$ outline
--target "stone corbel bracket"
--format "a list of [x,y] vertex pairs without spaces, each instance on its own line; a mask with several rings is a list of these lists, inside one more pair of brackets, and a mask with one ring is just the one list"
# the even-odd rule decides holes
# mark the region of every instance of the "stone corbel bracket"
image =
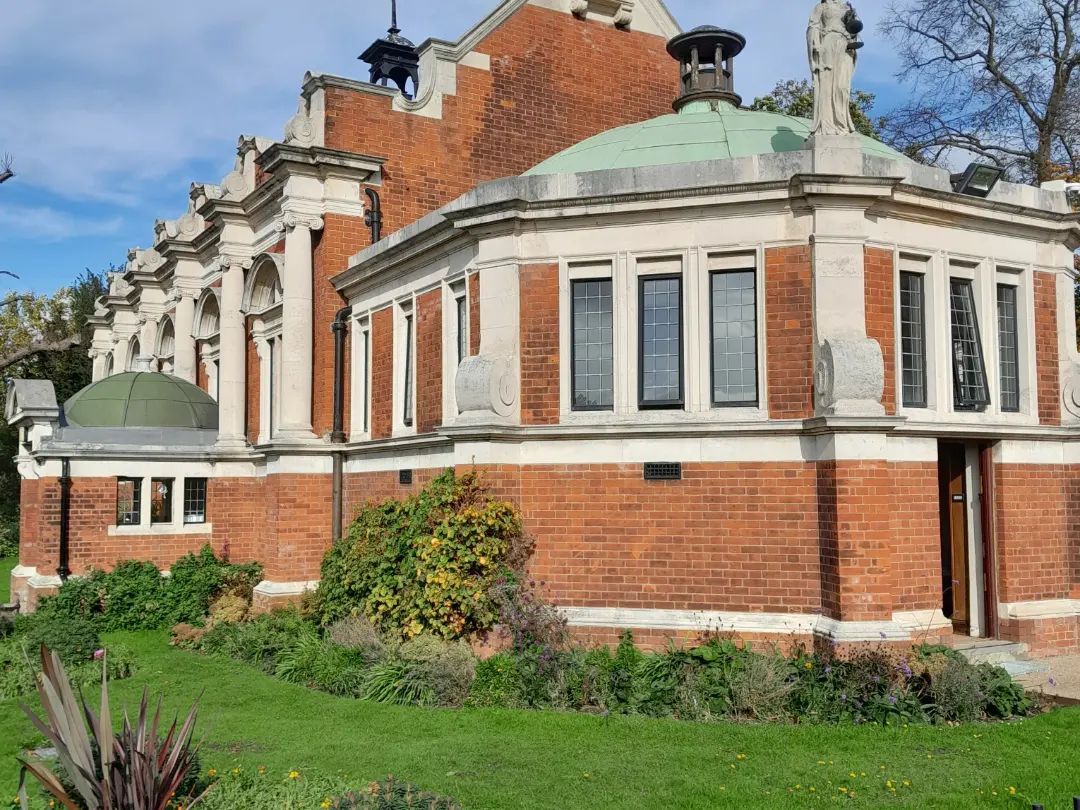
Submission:
[[519,385],[514,363],[511,358],[494,357],[479,355],[464,359],[458,369],[455,385],[458,407],[462,418],[466,421],[483,421],[495,418],[501,421],[510,420],[517,408]]
[[819,348],[815,387],[819,415],[880,417],[886,413],[881,401],[884,391],[884,362],[881,347],[873,338],[827,338]]
[[580,19],[586,19],[590,12],[599,16],[609,18],[617,28],[626,28],[630,26],[633,20],[635,0],[571,0],[571,12]]

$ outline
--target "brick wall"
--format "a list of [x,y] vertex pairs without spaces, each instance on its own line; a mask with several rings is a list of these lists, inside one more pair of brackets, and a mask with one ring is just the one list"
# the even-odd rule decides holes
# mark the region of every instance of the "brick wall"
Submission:
[[442,98],[442,119],[393,112],[388,97],[331,86],[326,93],[326,147],[386,157],[380,188],[386,236],[444,204],[483,181],[516,175],[559,151],[603,130],[669,113],[677,90],[677,67],[665,51],[665,43],[661,37],[622,30],[527,4],[476,45],[476,51],[490,56],[490,70],[458,65],[456,94]]
[[1035,333],[1038,373],[1038,400],[1040,423],[1050,425],[1061,425],[1061,396],[1058,339],[1056,276],[1048,273],[1034,272]]
[[360,509],[368,503],[380,503],[388,499],[396,499],[401,500],[419,491],[433,478],[440,474],[443,470],[436,468],[413,470],[413,484],[401,484],[398,471],[367,473],[345,474],[343,482],[344,501],[345,507],[344,515],[346,525],[353,520]]
[[559,267],[555,264],[522,265],[519,270],[520,302],[521,383],[521,423],[528,425],[550,425],[559,423],[560,398]]
[[822,601],[827,616],[846,621],[889,620],[893,611],[893,577],[891,556],[892,526],[889,508],[892,504],[891,475],[887,462],[868,462],[830,461],[817,464]]
[[416,411],[417,433],[432,433],[442,424],[443,410],[443,360],[442,289],[435,289],[417,298],[416,333]]
[[263,566],[265,578],[272,581],[297,582],[318,579],[322,559],[330,544],[331,532],[331,475],[318,475],[283,474],[266,477],[264,485],[264,500],[266,509],[265,526],[262,543],[258,546],[258,557]]
[[[313,373],[312,407],[313,430],[318,437],[331,432],[333,415],[334,341],[331,326],[337,313],[346,303],[330,282],[331,278],[347,269],[349,258],[370,243],[370,232],[361,219],[337,214],[325,214],[323,230],[317,233],[313,256],[314,276],[313,303]],[[345,341],[344,386],[344,413],[348,415],[350,406],[350,339]],[[347,430],[349,422],[347,415],[344,421]]]
[[196,342],[196,377],[195,382],[196,386],[213,396],[214,392],[210,390],[209,383],[209,378],[204,364],[201,358],[201,353],[202,341]]
[[472,273],[468,279],[469,311],[469,350],[470,356],[477,356],[480,352],[480,278],[479,273]]
[[259,354],[254,339],[250,333],[251,326],[254,319],[249,317],[246,321],[245,358],[246,371],[245,382],[246,389],[245,410],[246,435],[249,442],[253,444],[257,443],[260,431],[261,409],[261,366]]
[[41,525],[41,511],[44,488],[41,481],[32,479],[23,479],[20,483],[20,511],[19,564],[26,566],[41,566],[48,558],[44,546],[48,542]]
[[811,248],[807,245],[765,250],[765,277],[767,354],[769,415],[774,419],[801,419],[813,416],[813,370],[814,356],[812,318],[812,277]]
[[812,612],[820,607],[815,478],[812,464],[750,464],[684,464],[684,481],[644,482],[641,464],[563,466],[487,467],[479,471],[495,493],[519,503],[527,529],[538,541],[530,572],[535,579],[544,581],[557,603],[576,606],[664,608],[682,610]]
[[391,437],[393,420],[393,312],[390,306],[372,314],[371,321],[371,360],[372,364],[371,381],[371,418],[370,431],[372,439],[382,439]]
[[940,523],[938,469],[935,462],[923,463],[891,463],[892,476],[891,485],[892,566],[896,610],[924,610],[940,608],[942,603]]
[[893,251],[867,247],[864,250],[864,268],[866,327],[867,336],[878,342],[881,347],[884,360],[885,382],[882,402],[888,415],[895,415],[897,398],[896,380],[895,312],[894,305],[895,289],[893,259]]
[[1072,586],[1071,577],[1075,563],[1075,526],[1068,523],[1070,513],[1076,508],[1066,503],[1066,495],[1071,487],[1072,468],[1054,465],[995,464],[996,532],[999,596],[1001,602],[1015,602],[1069,597]]

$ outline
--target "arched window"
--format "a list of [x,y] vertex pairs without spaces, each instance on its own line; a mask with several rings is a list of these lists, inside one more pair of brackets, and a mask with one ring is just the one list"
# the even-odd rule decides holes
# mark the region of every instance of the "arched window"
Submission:
[[139,337],[133,337],[129,343],[127,363],[127,371],[133,371],[137,369],[137,363],[138,359],[141,354],[141,347]]
[[284,258],[277,254],[263,254],[256,258],[250,271],[244,297],[243,306],[244,312],[249,315],[263,314],[282,301],[281,264]]
[[200,339],[210,338],[218,334],[220,327],[220,310],[217,296],[214,292],[208,290],[203,296],[199,303],[197,315],[195,320],[196,324],[195,336]]
[[167,316],[159,323],[158,332],[158,348],[156,354],[158,362],[158,370],[164,373],[172,373],[174,365],[175,339],[175,329],[172,317]]

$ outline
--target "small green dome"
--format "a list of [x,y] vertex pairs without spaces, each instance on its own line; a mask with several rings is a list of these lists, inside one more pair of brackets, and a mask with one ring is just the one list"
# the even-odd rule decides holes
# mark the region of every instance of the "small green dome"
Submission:
[[177,428],[218,430],[218,407],[216,402],[200,388],[177,377],[161,373],[147,372],[126,372],[107,377],[82,389],[66,402],[64,408],[67,423],[73,427],[96,428]]
[[[782,114],[741,109],[722,101],[715,110],[707,100],[687,104],[680,112],[607,131],[585,140],[557,154],[526,172],[526,176],[576,173],[616,169],[627,169],[726,159],[802,150],[811,132],[811,121]],[[894,160],[909,161],[907,157],[878,141],[860,134],[864,153]]]

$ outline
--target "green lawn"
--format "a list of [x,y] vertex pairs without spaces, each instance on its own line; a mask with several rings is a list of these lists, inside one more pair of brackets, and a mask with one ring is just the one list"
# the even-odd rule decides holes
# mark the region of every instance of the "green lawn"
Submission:
[[17,558],[0,558],[0,605],[10,602],[10,576],[11,572],[17,564]]
[[[387,773],[457,798],[468,808],[620,808],[809,807],[838,803],[864,807],[1028,807],[1037,800],[1050,808],[1071,808],[1070,797],[1080,792],[1080,710],[1063,710],[1020,723],[949,728],[793,727],[694,724],[644,719],[498,710],[438,710],[380,706],[321,694],[274,680],[245,665],[169,649],[162,634],[120,634],[109,637],[136,650],[142,669],[134,679],[114,684],[115,702],[135,703],[144,684],[168,694],[168,706],[180,709],[203,692],[199,729],[206,739],[204,765],[216,768],[265,766],[273,772],[317,770],[345,776],[358,787]],[[16,751],[35,737],[13,701],[0,704],[0,797],[14,794],[17,770],[9,765]]]

